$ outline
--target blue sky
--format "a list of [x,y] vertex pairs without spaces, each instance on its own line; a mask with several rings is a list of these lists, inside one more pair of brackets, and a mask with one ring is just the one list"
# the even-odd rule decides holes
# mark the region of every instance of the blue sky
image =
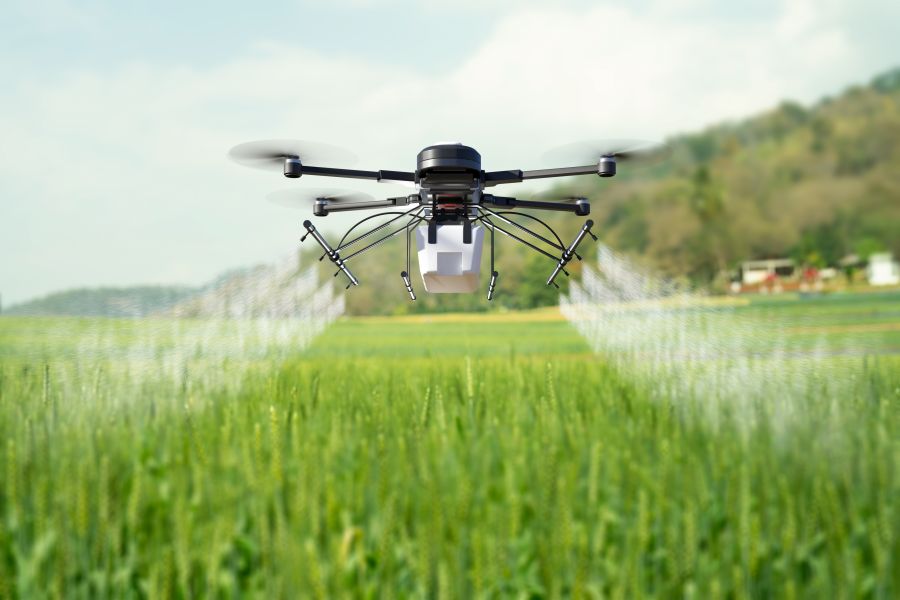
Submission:
[[[251,139],[281,137],[328,141],[354,149],[363,168],[411,169],[416,150],[436,140],[459,139],[480,148],[487,168],[535,167],[544,149],[572,140],[601,137],[658,138],[762,110],[785,98],[810,102],[900,63],[900,43],[896,38],[900,3],[883,1],[794,0],[736,3],[687,0],[629,2],[474,2],[336,0],[328,2],[207,3],[158,2],[134,3],[11,0],[0,26],[0,126],[5,138],[0,148],[0,289],[5,305],[66,287],[147,283],[201,283],[226,268],[272,260],[294,248],[303,214],[265,203],[264,194],[289,185],[321,187],[323,180],[291,182],[270,174],[241,169],[223,159],[229,146]],[[393,194],[398,190],[360,184],[364,191]]]

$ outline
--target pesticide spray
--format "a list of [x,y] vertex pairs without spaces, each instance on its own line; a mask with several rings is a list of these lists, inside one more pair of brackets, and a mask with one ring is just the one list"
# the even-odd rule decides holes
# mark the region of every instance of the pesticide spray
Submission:
[[258,368],[298,353],[345,310],[344,295],[334,295],[332,281],[320,282],[316,266],[302,269],[295,257],[271,265],[261,266],[221,278],[199,294],[154,315],[139,318],[53,319],[51,331],[42,333],[42,341],[16,358],[24,365],[45,364],[45,395],[69,407],[99,406],[105,410],[134,405],[150,397],[187,403],[198,402],[221,393],[237,393],[244,378]]
[[602,244],[598,251],[597,269],[584,265],[581,283],[572,282],[569,294],[560,298],[561,311],[597,353],[623,372],[650,386],[654,395],[677,400],[692,399],[711,407],[746,408],[764,406],[768,412],[781,416],[798,410],[795,400],[825,393],[831,397],[839,396],[847,380],[832,358],[848,352],[829,343],[823,335],[806,336],[801,340],[790,337],[791,324],[775,309],[748,309],[746,300],[737,297],[723,298],[712,297],[671,280],[657,276]]

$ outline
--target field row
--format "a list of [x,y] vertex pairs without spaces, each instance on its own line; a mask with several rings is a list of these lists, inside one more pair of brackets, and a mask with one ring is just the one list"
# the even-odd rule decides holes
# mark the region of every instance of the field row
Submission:
[[[683,597],[856,596],[890,597],[898,593],[900,465],[897,436],[900,371],[895,359],[869,359],[855,366],[846,398],[810,392],[789,402],[791,419],[785,420],[784,400],[735,404],[668,395],[659,381],[634,379],[592,355],[568,324],[559,319],[514,320],[338,321],[303,354],[241,363],[204,347],[187,352],[182,369],[150,368],[144,361],[120,370],[114,357],[89,365],[68,352],[4,360],[0,376],[0,438],[4,441],[0,495],[0,596],[171,597],[215,595],[401,597],[585,596],[630,598],[648,594]],[[3,337],[5,357],[16,356],[15,343]],[[17,321],[2,319],[0,326],[16,329]],[[34,339],[52,339],[47,330]]]

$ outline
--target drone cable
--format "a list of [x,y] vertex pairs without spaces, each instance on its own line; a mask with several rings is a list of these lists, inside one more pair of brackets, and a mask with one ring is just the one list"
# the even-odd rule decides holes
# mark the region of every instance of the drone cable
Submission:
[[[391,211],[370,215],[362,219],[349,228],[341,239],[336,250],[340,251],[348,247],[386,227],[395,221],[406,215],[409,215],[421,210],[421,208],[417,206],[407,211]],[[369,231],[346,243],[344,243],[346,239],[352,231],[365,222],[373,218],[381,217],[387,215],[398,215],[391,219]]]
[[[506,215],[529,218],[537,222],[549,231],[553,236],[557,243],[555,244],[549,241],[545,240],[548,244],[563,250],[565,245],[562,240],[553,228],[543,220],[531,214],[511,211],[491,211],[497,216]],[[514,220],[510,220],[511,223],[516,224]]]
[[[519,229],[528,233],[534,237],[559,250],[564,251],[565,247],[559,237],[552,228],[536,217],[523,213],[510,213],[510,211],[505,211],[502,213],[496,212],[481,205],[480,209],[498,218],[505,223],[512,225]],[[502,216],[504,214],[514,214],[531,218],[537,221],[549,229],[558,240],[558,244],[544,237],[517,223]]]
[[490,227],[494,228],[507,236],[512,238],[540,253],[549,258],[557,262],[560,258],[552,254],[512,233],[493,223],[487,220],[483,216],[477,218]]
[[406,231],[406,270],[401,272],[401,277],[410,296],[411,300],[415,301],[416,297],[409,278],[410,264],[410,247],[411,227],[407,224]]
[[[557,262],[557,266],[546,285],[553,285],[558,288],[560,287],[553,281],[560,271],[564,273],[567,277],[570,276],[568,272],[564,267],[571,259],[570,255],[567,259],[565,251],[562,258],[553,255],[508,231],[498,226],[483,216],[478,218],[493,231],[495,229],[514,239],[540,253]],[[493,276],[496,272],[492,272],[492,283],[496,280]],[[492,291],[489,285],[489,293]],[[574,255],[574,249],[571,254]]]
[[346,262],[360,254],[364,253],[368,250],[377,246],[398,234],[404,231],[414,223],[422,222],[425,218],[415,215],[406,226],[390,233],[362,248],[342,259]]
[[491,277],[490,282],[488,287],[487,300],[491,302],[493,296],[499,274],[495,269],[495,232],[493,228],[490,228],[490,234],[491,252],[490,257]]

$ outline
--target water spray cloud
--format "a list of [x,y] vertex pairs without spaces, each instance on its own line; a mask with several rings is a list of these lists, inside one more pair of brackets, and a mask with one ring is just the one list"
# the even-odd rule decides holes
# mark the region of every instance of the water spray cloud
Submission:
[[824,335],[805,336],[801,339],[790,335],[791,324],[781,311],[771,308],[750,308],[742,298],[715,298],[651,273],[609,248],[600,245],[596,270],[585,264],[581,283],[572,282],[569,294],[560,298],[561,311],[596,351],[620,369],[653,386],[655,395],[676,399],[702,399],[706,404],[749,407],[763,401],[767,409],[781,414],[795,410],[792,400],[828,390],[829,395],[838,396],[846,383],[832,357],[848,353],[826,342]]
[[236,393],[244,379],[259,364],[268,365],[305,349],[317,335],[345,311],[344,295],[334,295],[332,281],[320,282],[316,266],[301,268],[296,257],[225,276],[197,295],[153,316],[130,319],[31,319],[23,333],[29,341],[5,367],[31,369],[42,362],[45,393],[67,408],[93,406],[107,408],[141,406],[141,399],[152,398],[189,402],[191,398],[207,400],[219,393]]

